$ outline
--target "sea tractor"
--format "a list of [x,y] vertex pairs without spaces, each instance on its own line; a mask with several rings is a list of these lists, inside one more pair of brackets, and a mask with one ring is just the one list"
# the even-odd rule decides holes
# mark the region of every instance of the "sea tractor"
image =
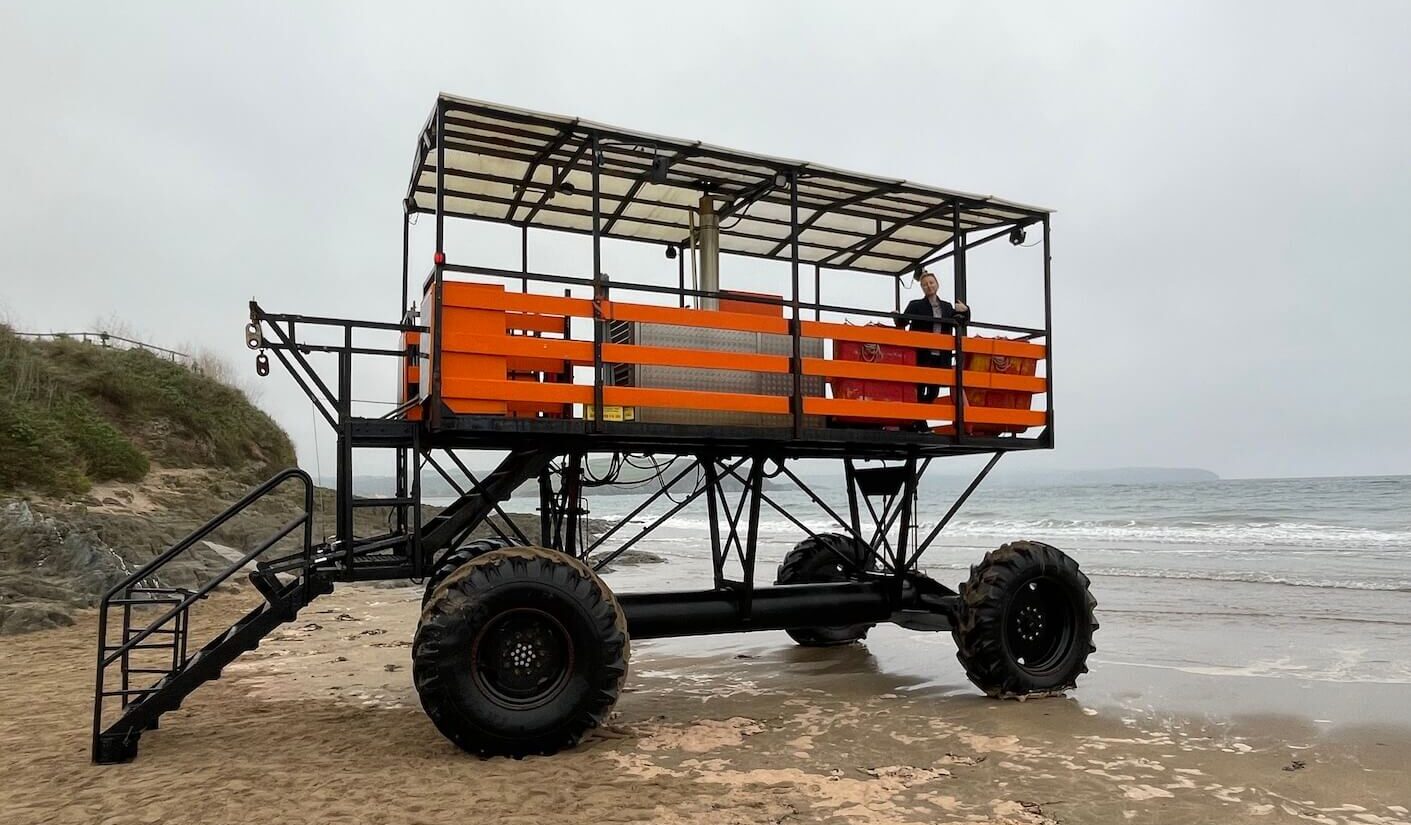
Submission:
[[[450,742],[481,756],[546,754],[568,748],[608,717],[628,677],[630,640],[779,629],[809,647],[850,644],[884,621],[922,632],[950,631],[967,678],[991,697],[1027,697],[1067,691],[1085,670],[1097,624],[1088,580],[1071,558],[1048,544],[1018,539],[984,555],[955,590],[923,573],[917,563],[1003,455],[1054,446],[1049,211],[1013,202],[442,94],[418,134],[403,204],[401,303],[384,322],[274,312],[252,302],[246,337],[262,376],[276,358],[336,435],[334,534],[315,537],[313,483],[302,469],[281,472],[111,589],[101,600],[92,746],[98,764],[134,759],[141,737],[191,692],[339,582],[409,580],[424,585],[424,604],[411,650],[412,677],[426,713]],[[710,563],[714,586],[691,592],[612,592],[599,573],[608,564],[691,506],[703,509],[710,528],[699,555]],[[1027,295],[1042,312],[1042,327],[1001,323],[982,307],[946,318],[903,312],[901,293],[924,271],[944,274],[955,299],[965,301],[972,270],[1011,254],[1036,262]],[[199,588],[166,585],[162,569],[256,501],[289,484],[302,503],[282,527]],[[585,531],[585,495],[616,481],[623,462],[654,468],[656,492],[606,530]],[[236,574],[250,581],[259,604],[212,639],[192,639],[191,609]],[[937,458],[989,457],[945,510],[916,493]],[[763,507],[797,525],[800,539],[765,587],[755,566]],[[490,266],[481,245],[447,242],[469,222],[496,225],[519,245],[519,266]],[[394,495],[355,496],[353,459],[371,450],[396,466]],[[629,243],[657,249],[655,277],[609,277],[602,256]],[[389,388],[354,382],[364,361],[380,359],[399,375],[380,412],[355,415],[355,403]],[[840,464],[848,499],[831,503],[809,487],[822,462]],[[441,477],[458,495],[435,515],[423,515],[423,478]],[[538,525],[507,518],[503,504],[515,491],[537,497]],[[776,502],[779,486],[796,486],[818,510],[810,521]],[[553,244],[554,260],[578,249],[573,266],[531,266],[531,241]],[[356,535],[354,511],[365,506],[387,511],[386,530]],[[722,260],[735,280],[722,288]],[[411,266],[429,251],[429,271]],[[413,234],[432,247],[414,251]]]

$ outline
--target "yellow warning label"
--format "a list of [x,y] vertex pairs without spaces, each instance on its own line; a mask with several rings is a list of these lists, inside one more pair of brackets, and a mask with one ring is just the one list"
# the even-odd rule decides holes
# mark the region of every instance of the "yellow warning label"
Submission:
[[[603,409],[603,420],[609,422],[627,422],[634,421],[636,417],[636,407],[613,405],[605,405]],[[594,420],[596,416],[594,405],[585,405],[585,416],[587,420]]]

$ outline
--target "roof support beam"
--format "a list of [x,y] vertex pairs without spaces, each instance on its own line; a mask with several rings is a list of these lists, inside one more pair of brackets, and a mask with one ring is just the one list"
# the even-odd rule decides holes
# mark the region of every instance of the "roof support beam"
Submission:
[[[636,178],[629,190],[604,225],[603,230],[604,235],[611,230],[641,189],[651,178],[656,170],[650,167]],[[690,156],[690,149],[683,149],[666,159],[665,166],[662,172],[668,172],[677,162]],[[691,147],[699,146],[699,141]]]
[[850,197],[837,200],[820,207],[792,233],[766,254],[770,256],[778,255],[805,231],[814,225],[820,218],[836,209],[852,205],[895,190],[896,185],[888,185]]
[[542,148],[528,165],[513,201],[506,214],[506,220],[513,221],[514,215],[518,209],[528,188],[528,184],[544,161],[565,144],[571,137],[578,122],[576,119],[567,126],[551,141]]
[[849,267],[859,259],[903,228],[928,219],[944,212],[950,207],[953,201],[949,199],[906,220],[897,221],[885,230],[881,230],[871,237],[857,243],[848,248],[835,252],[818,262],[824,265],[830,265],[836,259],[846,255],[850,256],[840,264],[844,268]]
[[526,225],[532,221],[534,217],[557,192],[558,188],[592,145],[592,139],[590,135],[583,139],[575,153],[568,162],[557,169],[552,179],[551,185],[543,192],[535,205],[521,221]]

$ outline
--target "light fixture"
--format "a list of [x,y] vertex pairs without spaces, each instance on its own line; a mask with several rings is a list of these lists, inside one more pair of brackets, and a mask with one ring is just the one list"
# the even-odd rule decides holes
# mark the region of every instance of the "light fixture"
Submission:
[[1026,238],[1026,233],[1024,228],[1020,226],[1016,226],[1009,232],[1009,241],[1012,245],[1017,246],[1022,245]]
[[788,185],[789,181],[789,176],[783,172],[778,172],[775,176],[775,184],[777,188],[782,188]]
[[571,182],[563,181],[559,186],[557,191],[569,196],[576,194],[576,187]]
[[662,156],[658,156],[653,158],[650,174],[650,181],[655,184],[662,184],[666,183],[670,163],[668,158]]
[[670,260],[675,260],[678,256],[678,251],[675,245],[667,245],[665,249],[665,257]]

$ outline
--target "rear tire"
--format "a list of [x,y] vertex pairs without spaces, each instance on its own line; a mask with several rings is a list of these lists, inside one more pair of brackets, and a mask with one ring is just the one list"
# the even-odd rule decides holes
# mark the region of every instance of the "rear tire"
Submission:
[[437,587],[453,572],[468,561],[485,553],[507,547],[509,543],[496,537],[468,542],[446,553],[433,564],[431,573],[427,576],[422,603],[423,609]]
[[535,547],[511,547],[492,550],[466,562],[447,576],[425,606],[413,647],[413,678],[425,711],[441,733],[462,749],[482,756],[548,754],[576,745],[585,732],[605,721],[621,691],[628,669],[629,645],[624,614],[605,583],[582,562],[553,550]]
[[1090,591],[1090,582],[1073,559],[1054,547],[1039,542],[1016,541],[989,552],[981,563],[971,568],[970,581],[960,586],[960,618],[953,632],[959,660],[971,682],[993,698],[1019,698],[1055,694],[1074,688],[1077,677],[1087,672],[1086,659],[1095,649],[1091,638],[1099,626],[1093,612],[1097,604]]
[[[810,537],[799,543],[784,559],[778,569],[775,584],[795,584],[858,581],[864,573],[876,570],[876,560],[865,543],[845,534],[827,533]],[[865,639],[873,623],[826,627],[793,628],[785,630],[798,644],[811,647],[825,647],[849,644]]]

